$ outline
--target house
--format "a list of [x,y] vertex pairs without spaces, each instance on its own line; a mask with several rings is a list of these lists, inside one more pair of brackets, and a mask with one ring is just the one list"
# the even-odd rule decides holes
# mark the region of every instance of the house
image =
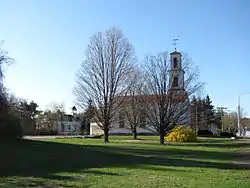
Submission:
[[[185,72],[182,67],[182,54],[176,51],[170,53],[170,57],[171,65],[169,72],[169,90],[166,96],[171,96],[172,101],[184,106],[182,106],[185,111],[179,119],[178,124],[185,125],[189,125],[190,120],[189,119],[189,100],[188,95],[185,89],[184,82],[184,76]],[[149,122],[145,115],[145,110],[149,112],[150,106],[150,101],[154,102],[159,95],[140,95],[142,96],[136,95],[138,96],[131,96],[123,97],[122,106],[119,114],[118,121],[112,125],[112,127],[109,132],[109,134],[132,134],[131,130],[125,126],[128,119],[124,114],[125,108],[133,102],[137,105],[139,105],[145,101],[149,102],[149,108],[144,108],[144,107],[139,110],[138,121],[141,127],[137,127],[137,134],[158,134],[154,127]],[[90,122],[90,134],[93,135],[103,134],[103,131],[99,127],[96,122]]]
[[53,130],[58,132],[58,134],[80,134],[81,132],[81,128],[82,122],[79,117],[74,117],[74,116],[69,114],[65,114],[61,121],[56,121],[54,124]]

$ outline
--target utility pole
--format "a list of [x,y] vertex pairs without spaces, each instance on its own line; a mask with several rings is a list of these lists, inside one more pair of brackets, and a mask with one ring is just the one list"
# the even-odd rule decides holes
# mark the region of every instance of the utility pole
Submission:
[[240,123],[241,125],[240,118],[240,94],[238,97],[238,112],[237,116],[238,122],[237,121],[238,125],[238,133],[240,137],[241,135],[241,128]]
[[222,107],[218,107],[219,111],[220,109],[221,117],[222,131],[223,133],[224,129],[224,124],[223,117],[224,115],[223,110],[228,108]]
[[240,96],[246,95],[250,95],[250,93],[248,92],[246,93],[242,93],[238,95],[238,104],[237,109],[238,107],[237,111],[238,111],[237,115],[238,123],[237,122],[238,128],[238,135],[241,136],[241,131],[242,133],[241,128],[241,113],[240,100]]

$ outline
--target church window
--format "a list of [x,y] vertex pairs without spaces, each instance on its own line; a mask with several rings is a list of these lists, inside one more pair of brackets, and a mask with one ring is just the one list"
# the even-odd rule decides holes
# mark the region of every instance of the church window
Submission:
[[173,68],[177,68],[178,63],[177,58],[178,57],[174,57],[173,60]]
[[171,86],[175,87],[178,87],[178,77],[174,77],[173,81],[173,85]]

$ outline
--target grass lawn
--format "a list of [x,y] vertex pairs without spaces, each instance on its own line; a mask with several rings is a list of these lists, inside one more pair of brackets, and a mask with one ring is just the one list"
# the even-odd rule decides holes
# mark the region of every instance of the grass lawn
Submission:
[[120,187],[136,188],[141,187],[145,188],[149,187],[170,188],[178,187],[183,188],[250,188],[250,170],[245,166],[233,164],[232,161],[238,157],[240,151],[250,147],[246,141],[223,139],[199,139],[197,143],[162,145],[159,145],[156,137],[138,137],[148,141],[128,142],[129,137],[120,137],[110,137],[111,143],[104,144],[101,139],[57,139],[34,141],[25,140],[13,143],[0,143],[0,187],[12,188],[21,187],[42,187],[46,188],[59,187],[79,187],[104,188]]

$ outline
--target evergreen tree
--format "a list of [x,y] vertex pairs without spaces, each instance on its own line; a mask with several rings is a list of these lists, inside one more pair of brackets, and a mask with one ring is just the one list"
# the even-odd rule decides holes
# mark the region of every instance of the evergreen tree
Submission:
[[213,104],[212,106],[212,101],[208,95],[203,99],[201,98],[196,98],[194,95],[190,103],[190,118],[191,124],[194,129],[208,129],[208,126],[215,121],[215,112]]
[[205,119],[205,123],[207,126],[211,124],[212,123],[213,123],[215,116],[214,112],[215,114],[215,112],[213,104],[212,106],[212,101],[209,96],[208,94],[204,100]]
[[189,110],[190,114],[190,123],[193,129],[197,128],[196,127],[196,115],[197,111],[196,113],[197,102],[197,98],[194,96],[193,96],[190,103],[190,110],[189,108],[190,112]]

